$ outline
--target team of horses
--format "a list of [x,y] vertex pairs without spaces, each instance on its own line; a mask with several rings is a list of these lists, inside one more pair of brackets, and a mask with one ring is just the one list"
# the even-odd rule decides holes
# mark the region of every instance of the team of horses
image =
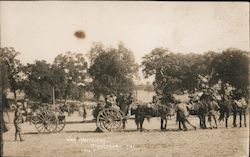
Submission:
[[[171,102],[169,97],[165,98],[157,98],[153,97],[153,101],[149,103],[140,102],[135,100],[126,101],[126,98],[117,103],[121,109],[127,117],[130,109],[131,113],[130,114],[135,116],[135,122],[137,126],[137,130],[143,131],[143,126],[144,120],[153,117],[160,117],[161,120],[160,127],[161,130],[166,130],[167,120],[176,113],[176,121],[178,121],[180,130],[187,130],[186,124],[188,124],[196,130],[196,126],[192,125],[188,119],[189,115],[193,115],[198,117],[200,122],[200,128],[204,129],[208,128],[212,129],[214,128],[218,128],[218,121],[225,121],[226,129],[228,126],[228,119],[231,114],[233,114],[233,126],[237,128],[236,122],[236,118],[239,114],[240,122],[240,127],[242,127],[242,117],[243,115],[244,125],[246,128],[246,114],[248,106],[246,100],[240,101],[243,97],[235,98],[231,97],[227,98],[222,96],[219,100],[213,94],[206,91],[197,99],[191,102],[191,99],[183,101],[177,100]],[[124,119],[123,129],[125,127],[125,123],[127,119]],[[217,113],[219,113],[219,117],[217,122]],[[209,124],[209,128],[207,125],[207,120]],[[214,125],[211,125],[213,121]]]

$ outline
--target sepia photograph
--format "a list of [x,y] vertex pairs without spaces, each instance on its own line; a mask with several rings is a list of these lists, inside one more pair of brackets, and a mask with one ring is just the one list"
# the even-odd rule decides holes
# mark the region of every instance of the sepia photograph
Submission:
[[249,24],[250,2],[183,2],[143,1],[0,1],[0,136],[1,151],[0,156],[7,157],[159,157],[249,157],[249,96],[250,88],[249,83],[250,77],[249,73],[250,61]]

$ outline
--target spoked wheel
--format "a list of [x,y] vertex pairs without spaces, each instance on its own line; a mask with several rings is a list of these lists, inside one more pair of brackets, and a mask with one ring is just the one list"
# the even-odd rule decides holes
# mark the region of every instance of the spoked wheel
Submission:
[[65,126],[66,123],[65,116],[66,115],[60,114],[56,117],[58,117],[58,125],[56,131],[57,132],[59,132],[63,130]]
[[122,126],[123,119],[124,115],[123,112],[117,109],[111,108],[107,108],[99,112],[98,117],[97,115],[97,120],[96,124],[98,128],[104,132],[118,131],[121,130]]
[[56,131],[58,124],[58,118],[54,112],[50,111],[43,111],[39,113],[37,113],[37,117],[35,121],[35,126],[38,132],[41,133],[51,133],[56,132]]
[[53,109],[50,111],[54,112],[57,117],[58,121],[58,124],[55,132],[61,132],[64,128],[66,124],[66,118],[63,112],[57,109]]

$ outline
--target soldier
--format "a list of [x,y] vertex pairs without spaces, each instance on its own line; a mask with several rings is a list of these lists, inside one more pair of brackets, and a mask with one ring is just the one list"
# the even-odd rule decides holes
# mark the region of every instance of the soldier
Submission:
[[232,95],[232,91],[228,88],[231,86],[227,83],[226,83],[223,88],[224,88],[224,95],[225,99],[229,100],[230,99]]
[[24,141],[24,140],[21,135],[22,134],[21,123],[25,122],[24,121],[22,114],[22,113],[21,109],[22,105],[19,101],[19,103],[17,103],[17,107],[15,111],[14,123],[15,129],[15,141],[17,141],[17,136],[19,136],[20,140],[20,141]]
[[188,109],[189,111],[188,101],[186,100],[182,100],[181,103],[179,99],[178,101],[179,102],[176,106],[177,112],[177,121],[179,121],[179,130],[182,130],[181,125],[182,124],[184,131],[187,131],[186,122],[192,127],[196,130],[196,127],[190,123],[190,121],[188,119],[189,114]]
[[106,109],[108,107],[112,107],[117,108],[118,106],[116,104],[116,97],[112,94],[108,95],[105,99],[106,105]]
[[192,104],[192,105],[197,103],[199,99],[198,93],[194,92],[192,93],[187,97],[191,98],[189,99],[189,103]]
[[112,99],[111,95],[107,95],[105,98],[106,105],[104,106],[107,108],[112,106]]

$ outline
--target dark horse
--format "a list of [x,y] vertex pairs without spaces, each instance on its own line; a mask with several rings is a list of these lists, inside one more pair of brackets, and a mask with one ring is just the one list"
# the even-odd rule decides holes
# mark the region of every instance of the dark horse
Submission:
[[161,130],[166,130],[167,122],[167,118],[168,116],[172,116],[171,111],[172,108],[170,106],[164,105],[161,103],[145,103],[137,102],[136,105],[133,106],[131,110],[131,114],[134,115],[135,115],[135,122],[137,126],[137,130],[143,131],[143,125],[145,118],[158,117],[162,118],[161,119],[161,127],[160,125]]
[[224,120],[225,118],[225,123],[226,129],[228,126],[228,119],[231,113],[233,113],[233,126],[236,127],[237,127],[236,121],[237,117],[237,113],[239,114],[240,120],[240,127],[242,127],[242,114],[244,118],[244,125],[246,128],[246,113],[248,106],[248,104],[244,97],[237,96],[231,97],[233,96],[227,96],[229,97],[224,96],[222,99],[222,101],[220,103],[220,114],[219,121]]
[[210,128],[213,128],[212,125],[212,118],[213,118],[215,125],[214,129],[215,128],[217,128],[216,111],[218,111],[220,107],[219,106],[215,97],[212,92],[206,91],[205,91],[199,99],[191,100],[190,103],[190,115],[196,115],[199,117],[200,121],[200,128],[205,129],[207,128],[206,122],[206,118],[208,115],[208,119],[210,126]]
[[192,115],[198,116],[200,121],[200,128],[205,129],[206,127],[206,117],[207,109],[205,105],[199,100],[194,101],[192,104],[190,104],[189,114]]
[[[246,113],[248,106],[248,104],[244,97],[240,97],[242,98],[237,98],[234,102],[234,103],[236,107],[236,111],[239,115],[240,121],[240,127],[242,127],[242,114],[244,119],[244,124],[245,128],[247,126],[246,123]],[[234,114],[234,122],[233,122],[235,127],[237,126],[236,123],[236,118],[237,120],[236,116],[238,115]]]
[[128,113],[129,115],[130,106],[134,100],[134,99],[131,93],[127,96],[119,94],[117,97],[116,102],[117,105],[124,114],[125,118],[124,116],[123,123],[123,127],[121,128],[125,129],[126,126],[125,126],[127,119]]

